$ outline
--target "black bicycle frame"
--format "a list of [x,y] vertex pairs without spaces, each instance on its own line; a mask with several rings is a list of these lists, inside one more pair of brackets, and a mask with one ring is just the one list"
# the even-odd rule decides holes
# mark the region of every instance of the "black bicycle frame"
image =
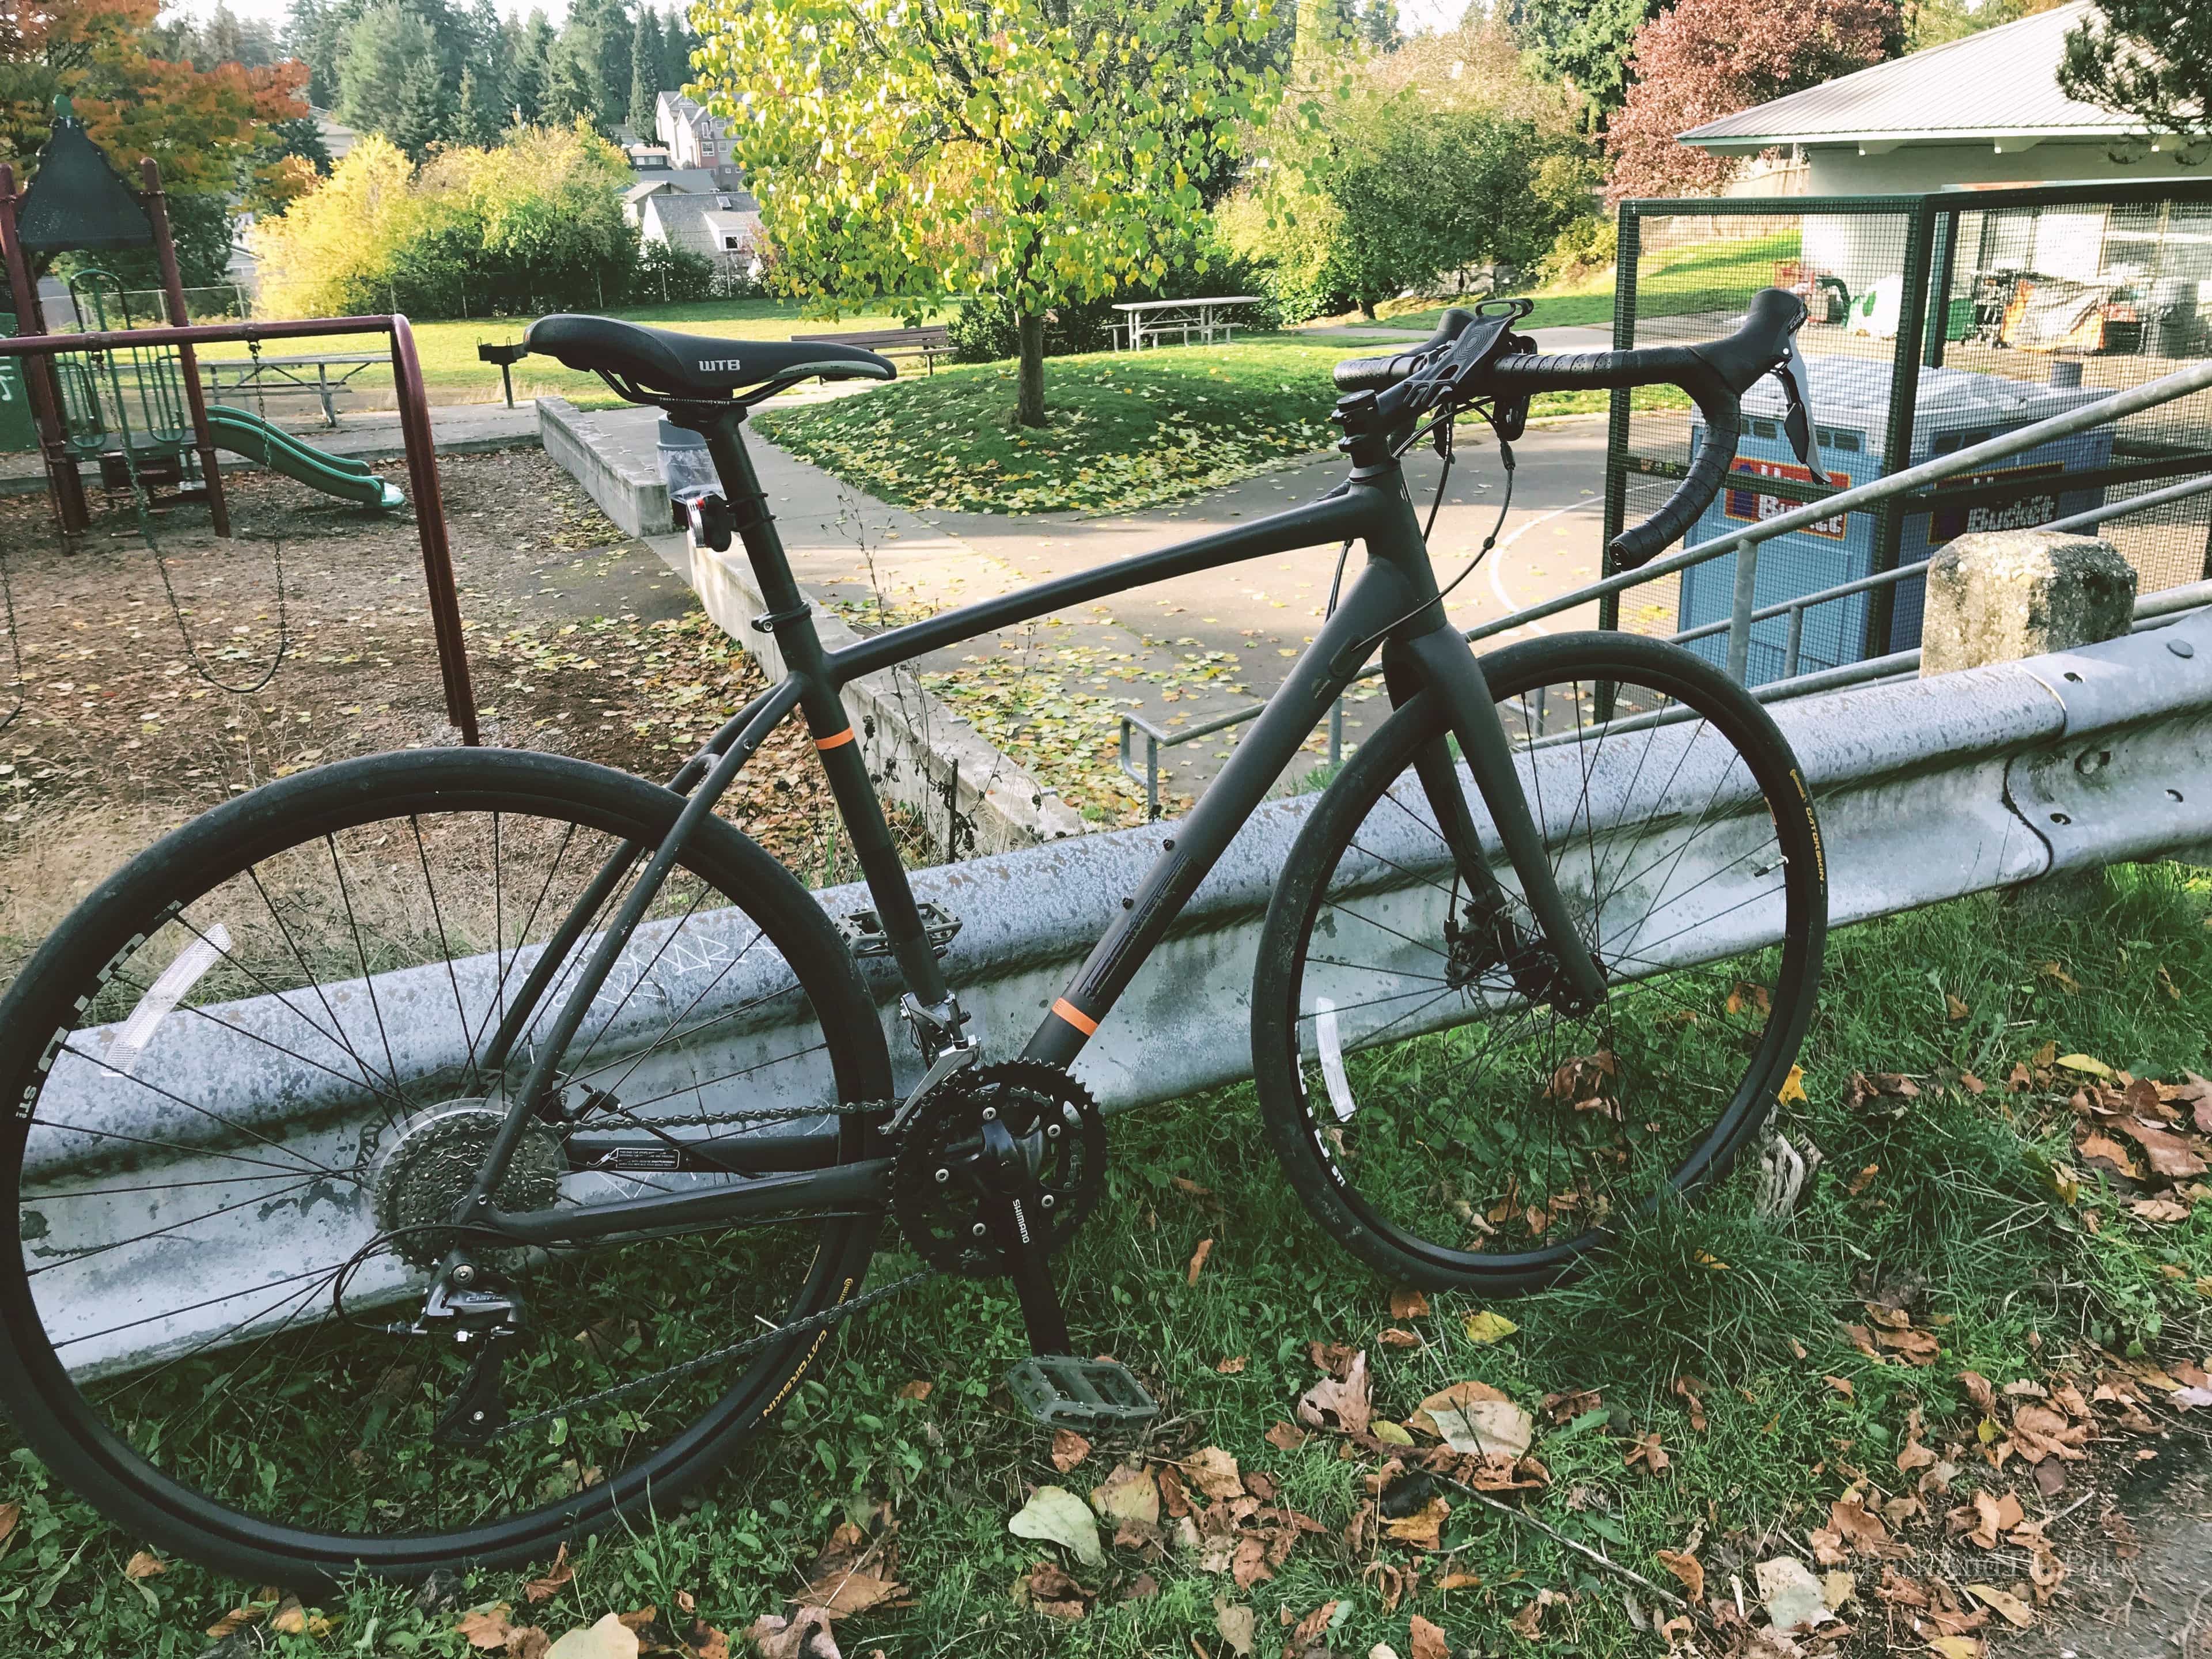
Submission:
[[[1445,618],[1418,515],[1388,446],[1370,447],[1345,486],[1324,498],[1247,524],[957,609],[831,652],[822,647],[741,438],[742,409],[678,404],[670,417],[705,435],[769,612],[754,625],[774,629],[788,676],[731,718],[670,783],[688,799],[543,1033],[501,1132],[454,1221],[536,1243],[743,1220],[802,1210],[854,1211],[882,1204],[890,1158],[836,1164],[834,1132],[809,1152],[786,1137],[753,1137],[759,1152],[749,1163],[744,1137],[709,1141],[700,1166],[758,1175],[726,1187],[523,1214],[501,1212],[490,1199],[531,1117],[547,1101],[561,1058],[690,837],[769,733],[796,707],[810,730],[899,971],[916,1002],[937,1009],[951,997],[839,694],[848,682],[985,634],[1149,583],[1310,546],[1360,541],[1367,563],[1110,927],[1029,1040],[1024,1058],[1072,1064],[1246,819],[1380,644],[1394,703],[1429,690],[1445,700],[1450,727],[1560,975],[1559,995],[1593,1004],[1605,995],[1601,971],[1575,931],[1515,771],[1510,743],[1474,652]],[[484,1069],[500,1073],[562,964],[646,848],[630,843],[617,850],[550,941],[484,1054]],[[1500,898],[1442,738],[1418,769],[1473,902]]]

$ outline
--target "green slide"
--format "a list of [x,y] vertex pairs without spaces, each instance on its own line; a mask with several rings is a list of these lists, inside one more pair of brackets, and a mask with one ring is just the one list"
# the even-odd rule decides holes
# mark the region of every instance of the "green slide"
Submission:
[[213,440],[219,447],[261,462],[300,483],[359,505],[386,511],[404,505],[404,494],[360,461],[325,453],[291,436],[249,411],[222,405],[210,405],[207,411]]

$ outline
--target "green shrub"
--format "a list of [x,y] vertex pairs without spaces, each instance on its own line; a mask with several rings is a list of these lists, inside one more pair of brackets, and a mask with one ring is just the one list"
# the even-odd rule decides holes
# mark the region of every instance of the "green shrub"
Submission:
[[1617,258],[1617,224],[1611,219],[1591,216],[1573,220],[1559,230],[1548,252],[1537,262],[1536,272],[1543,286],[1558,286],[1580,280],[1611,266]]

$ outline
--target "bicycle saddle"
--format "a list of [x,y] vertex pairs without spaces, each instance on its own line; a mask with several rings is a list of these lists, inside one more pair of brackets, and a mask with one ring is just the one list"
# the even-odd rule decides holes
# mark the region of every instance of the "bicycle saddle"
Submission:
[[539,318],[525,331],[526,349],[551,356],[571,368],[597,373],[627,384],[616,389],[652,402],[654,394],[678,399],[712,401],[732,398],[740,389],[811,377],[895,379],[897,370],[890,360],[866,349],[821,342],[775,342],[678,333],[596,315],[562,313]]

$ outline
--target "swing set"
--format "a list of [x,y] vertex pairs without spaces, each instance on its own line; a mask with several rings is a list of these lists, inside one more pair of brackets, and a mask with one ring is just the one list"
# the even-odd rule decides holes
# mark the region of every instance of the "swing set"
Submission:
[[[200,657],[170,581],[151,519],[149,483],[175,483],[182,495],[206,500],[216,535],[234,537],[217,457],[218,445],[255,454],[270,468],[300,477],[301,444],[252,416],[206,404],[196,358],[198,346],[242,341],[257,357],[264,341],[319,336],[381,333],[388,337],[406,459],[448,717],[469,746],[481,741],[435,462],[428,400],[410,326],[404,315],[193,325],[189,318],[158,167],[151,157],[141,161],[142,191],[130,190],[60,98],[34,185],[18,194],[13,166],[0,162],[0,245],[19,332],[0,339],[0,361],[21,357],[54,514],[66,546],[90,526],[82,467],[95,461],[108,488],[127,489],[193,665],[212,684],[242,694],[268,684],[289,651],[281,546],[275,549],[278,637],[276,658],[251,685],[225,685]],[[159,264],[169,325],[144,322],[131,314],[120,277],[103,270],[82,271],[69,285],[74,308],[97,326],[65,336],[50,332],[31,270],[30,255],[151,246]],[[369,507],[396,507],[402,497],[359,464],[312,451],[314,487],[346,493]],[[11,644],[16,636],[12,594],[0,561],[0,588]],[[0,720],[3,731],[23,707],[19,661],[15,712]]]

